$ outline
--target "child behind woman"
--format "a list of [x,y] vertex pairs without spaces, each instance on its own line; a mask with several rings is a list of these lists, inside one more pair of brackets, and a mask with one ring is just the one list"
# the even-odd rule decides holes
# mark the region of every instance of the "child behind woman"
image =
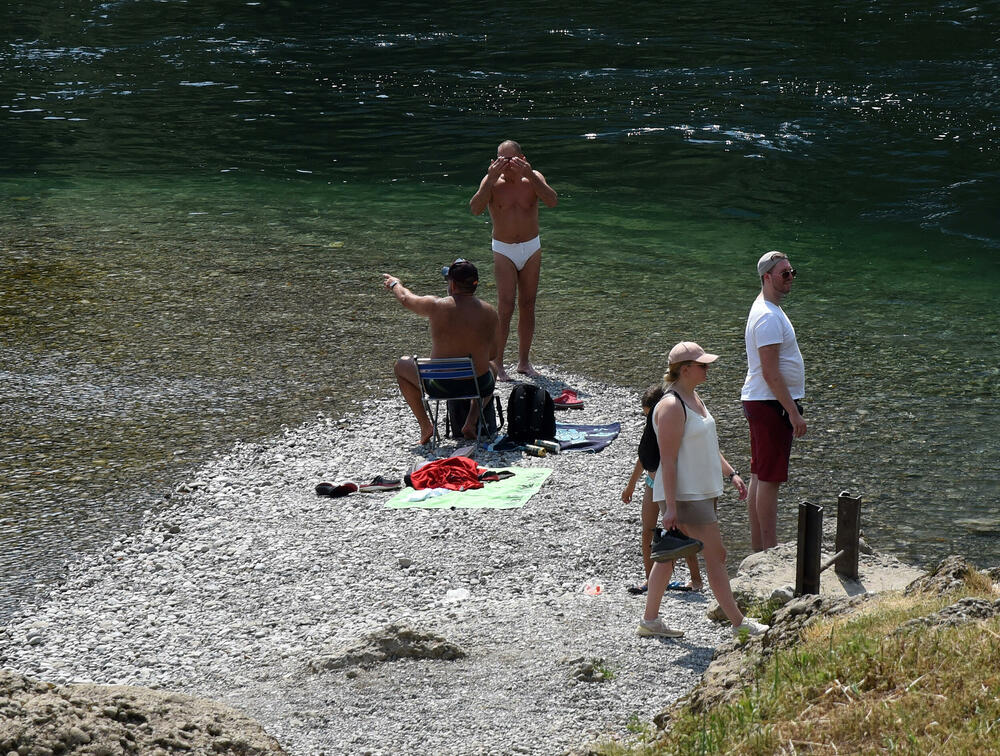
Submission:
[[[659,509],[652,496],[653,483],[652,476],[657,471],[644,471],[640,460],[637,459],[630,478],[621,496],[623,503],[630,503],[640,476],[645,478],[645,489],[643,493],[641,513],[642,530],[641,535],[641,546],[644,570],[647,581],[653,562],[651,558],[651,540],[657,527]],[[697,556],[693,554],[685,557],[690,574],[690,582],[685,586],[672,582],[668,587],[677,590],[702,590],[702,585]],[[648,415],[664,395],[662,384],[654,384],[647,388],[642,397],[642,407],[644,415]],[[642,594],[647,591],[647,582],[629,589],[629,593]]]

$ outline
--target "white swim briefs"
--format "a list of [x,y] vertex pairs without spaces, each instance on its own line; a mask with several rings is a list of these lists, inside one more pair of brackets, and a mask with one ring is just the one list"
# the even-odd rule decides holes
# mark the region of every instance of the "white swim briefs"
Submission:
[[505,243],[494,238],[492,241],[492,250],[506,257],[512,261],[518,271],[522,270],[527,261],[541,248],[540,236],[537,236],[532,239],[525,242],[517,243]]

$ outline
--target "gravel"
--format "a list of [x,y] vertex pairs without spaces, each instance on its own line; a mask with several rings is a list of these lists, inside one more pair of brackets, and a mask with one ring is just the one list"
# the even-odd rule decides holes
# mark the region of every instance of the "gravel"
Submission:
[[[401,476],[429,454],[416,445],[418,426],[398,394],[364,399],[348,416],[335,420],[322,417],[262,444],[241,444],[200,468],[159,507],[146,513],[140,531],[121,538],[101,553],[69,565],[67,578],[18,611],[0,636],[4,667],[57,683],[90,682],[150,686],[223,701],[256,719],[292,754],[390,754],[561,753],[602,736],[628,740],[637,720],[646,721],[695,685],[730,628],[705,618],[711,594],[670,593],[664,601],[663,617],[687,633],[679,640],[643,640],[635,634],[644,601],[625,590],[643,578],[638,546],[640,491],[628,506],[619,499],[635,458],[642,417],[635,392],[545,368],[539,383],[557,395],[566,384],[578,390],[585,410],[557,413],[558,422],[622,423],[622,435],[601,453],[563,453],[542,458],[480,451],[477,459],[488,468],[512,465],[550,467],[554,471],[536,495],[521,509],[389,509],[385,505],[395,492],[355,493],[338,500],[316,496],[317,482]],[[588,583],[601,585],[599,596],[584,593]],[[499,385],[504,402],[510,384]]]

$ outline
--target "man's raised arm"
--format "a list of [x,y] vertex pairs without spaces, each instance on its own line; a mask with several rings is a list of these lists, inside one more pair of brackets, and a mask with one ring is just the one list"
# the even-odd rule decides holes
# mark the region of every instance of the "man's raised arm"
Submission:
[[505,158],[497,157],[490,165],[486,174],[482,180],[477,191],[470,200],[470,210],[473,215],[480,215],[488,206],[492,196],[492,189],[498,180],[507,161]]
[[390,291],[403,306],[412,311],[425,317],[429,317],[439,297],[429,295],[419,296],[414,294],[403,285],[398,277],[384,273],[383,286]]
[[550,208],[555,207],[558,203],[558,197],[556,192],[547,183],[543,175],[536,170],[532,170],[528,175],[529,179],[536,194],[545,205]]

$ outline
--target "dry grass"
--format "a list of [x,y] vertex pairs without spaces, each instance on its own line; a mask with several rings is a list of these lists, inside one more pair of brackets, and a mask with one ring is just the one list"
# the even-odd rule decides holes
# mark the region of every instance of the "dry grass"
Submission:
[[930,615],[968,594],[997,598],[988,584],[948,598],[887,596],[868,602],[858,614],[817,623],[808,629],[801,644],[790,650],[776,653],[735,702],[701,715],[681,713],[668,734],[655,739],[650,731],[630,750],[614,744],[603,753],[841,754],[846,753],[969,754],[1000,753],[1000,617],[953,626],[899,628],[909,620]]

